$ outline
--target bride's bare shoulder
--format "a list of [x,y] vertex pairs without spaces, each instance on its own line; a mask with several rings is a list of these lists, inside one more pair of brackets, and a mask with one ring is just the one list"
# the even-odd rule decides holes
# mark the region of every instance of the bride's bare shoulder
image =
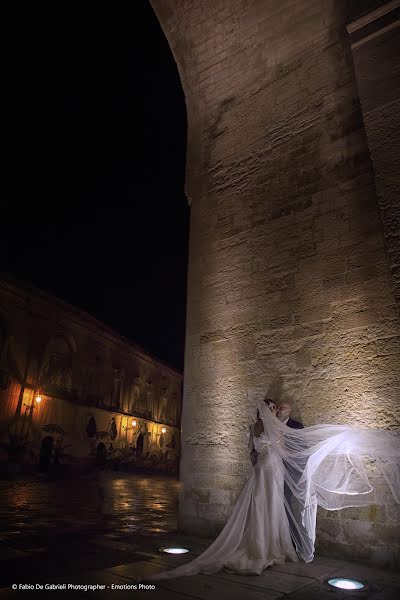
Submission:
[[258,419],[254,425],[254,435],[258,437],[258,435],[259,437],[264,430],[264,428],[263,423],[261,419]]

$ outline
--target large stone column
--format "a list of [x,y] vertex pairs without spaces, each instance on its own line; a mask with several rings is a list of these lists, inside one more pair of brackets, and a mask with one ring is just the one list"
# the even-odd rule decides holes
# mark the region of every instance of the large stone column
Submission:
[[[182,432],[183,454],[181,469],[184,490],[180,508],[180,525],[185,531],[212,536],[222,527],[250,470],[247,444],[248,426],[255,416],[255,402],[267,393],[277,399],[289,399],[305,425],[324,422],[351,423],[371,427],[397,427],[399,420],[399,322],[368,147],[361,114],[348,33],[346,3],[329,0],[151,0],[177,61],[186,97],[189,126],[188,137],[187,192],[191,199],[191,216],[186,345]],[[320,514],[319,541],[322,546],[374,559],[374,551],[390,547],[389,560],[396,553],[391,525],[396,513],[382,510],[357,521],[354,514],[335,518]]]
[[374,10],[364,13],[362,3],[347,27],[350,35],[355,70],[366,132],[375,175],[378,202],[384,227],[386,245],[398,308],[400,313],[400,137],[400,0],[392,0],[380,3]]

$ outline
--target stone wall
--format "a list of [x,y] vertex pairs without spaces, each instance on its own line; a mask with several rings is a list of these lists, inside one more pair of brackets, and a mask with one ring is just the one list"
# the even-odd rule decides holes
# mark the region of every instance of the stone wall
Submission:
[[[108,457],[134,463],[138,466],[176,466],[180,448],[180,422],[182,375],[157,360],[84,312],[74,308],[32,287],[5,280],[0,281],[0,447],[6,447],[9,434],[29,440],[35,455],[39,453],[43,438],[49,433],[46,427],[56,425],[50,435],[69,448],[67,453],[76,458],[95,458],[98,444],[103,443]],[[92,436],[87,431],[90,419],[94,420],[96,427]],[[65,431],[65,439],[58,439],[57,427]],[[34,401],[38,394],[42,402]]]
[[386,246],[398,308],[400,313],[400,130],[400,2],[392,1],[384,3],[376,9],[352,21],[348,26],[352,47],[355,70],[365,127],[375,175],[378,202],[384,227]]
[[[186,96],[188,120],[187,192],[192,204],[191,212],[181,474],[184,486],[180,509],[180,525],[185,531],[214,535],[223,525],[250,469],[246,446],[248,426],[255,414],[255,402],[266,393],[278,400],[287,399],[294,403],[296,416],[307,425],[324,422],[361,424],[367,427],[398,427],[400,413],[399,392],[399,323],[371,163],[360,107],[346,22],[348,3],[334,0],[180,0],[151,0],[175,56]],[[321,546],[333,548],[333,538],[344,549],[372,558],[375,547],[386,547],[386,535],[378,525],[354,548],[354,527],[343,528],[344,520],[322,517],[318,535]],[[364,525],[349,518],[361,533]]]

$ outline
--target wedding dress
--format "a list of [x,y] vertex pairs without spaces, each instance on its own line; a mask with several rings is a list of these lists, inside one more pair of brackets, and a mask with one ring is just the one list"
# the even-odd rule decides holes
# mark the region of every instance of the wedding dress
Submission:
[[263,401],[258,404],[258,412],[265,430],[257,437],[252,429],[254,447],[257,452],[257,462],[251,475],[238,498],[231,515],[221,533],[208,549],[192,561],[175,569],[150,576],[147,580],[167,579],[200,573],[214,573],[222,569],[241,574],[258,574],[271,565],[301,559],[307,562],[313,560],[317,505],[329,510],[386,503],[389,495],[400,504],[400,432],[366,429],[336,425],[318,425],[302,429],[291,429],[279,421]]

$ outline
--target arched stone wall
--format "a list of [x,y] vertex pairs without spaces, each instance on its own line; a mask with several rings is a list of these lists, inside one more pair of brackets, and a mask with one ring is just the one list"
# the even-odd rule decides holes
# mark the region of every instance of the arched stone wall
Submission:
[[[187,192],[192,202],[191,211],[181,470],[184,491],[180,507],[180,527],[189,532],[212,535],[221,528],[251,467],[246,447],[248,426],[255,414],[255,401],[267,394],[294,402],[295,416],[308,425],[320,422],[352,423],[372,427],[398,427],[400,414],[399,325],[368,148],[359,103],[346,24],[347,3],[330,0],[150,0],[175,55],[186,97],[188,118]],[[392,529],[399,512],[380,512],[378,517],[359,516],[366,521],[356,526],[355,515],[343,512],[337,517],[319,516],[320,545],[383,561],[395,554]]]

